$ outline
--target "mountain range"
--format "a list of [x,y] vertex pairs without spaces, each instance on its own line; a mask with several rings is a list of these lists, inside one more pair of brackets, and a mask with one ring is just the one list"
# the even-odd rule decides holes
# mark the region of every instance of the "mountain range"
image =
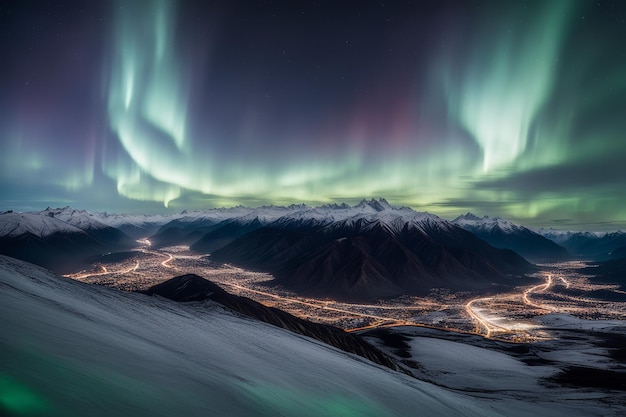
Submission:
[[586,232],[558,231],[551,229],[539,229],[537,232],[566,248],[573,256],[587,260],[602,261],[622,258],[626,257],[626,233],[622,231],[618,231],[603,233]]
[[620,258],[626,244],[626,234],[618,232],[601,235],[590,233],[558,233],[549,229],[533,230],[499,218],[479,217],[469,213],[450,221],[429,213],[417,212],[407,207],[394,207],[383,199],[362,200],[358,205],[332,204],[315,207],[304,205],[225,208],[163,215],[131,215],[89,212],[68,207],[29,213],[0,212],[0,253],[43,265],[58,272],[73,272],[96,255],[125,250],[136,245],[135,238],[149,238],[153,246],[188,245],[196,252],[211,255],[212,260],[272,273],[278,283],[301,293],[350,299],[365,299],[427,292],[430,288],[483,289],[526,283],[523,276],[534,269],[524,258],[537,262],[568,259],[569,254],[600,260]]
[[567,259],[569,255],[566,249],[553,241],[528,228],[513,223],[507,220],[499,218],[492,218],[488,216],[479,217],[471,213],[467,213],[454,219],[452,223],[471,232],[478,237],[484,240],[495,247],[511,249],[532,262],[542,262],[557,261]]
[[342,219],[285,217],[266,226],[257,228],[212,253],[211,259],[272,273],[278,283],[303,294],[351,300],[424,293],[435,287],[462,289],[483,289],[498,285],[517,285],[523,274],[532,270],[532,265],[510,250],[497,249],[470,233],[434,215],[414,212],[406,209],[390,209],[371,204],[370,208],[376,210],[375,214],[367,212]]

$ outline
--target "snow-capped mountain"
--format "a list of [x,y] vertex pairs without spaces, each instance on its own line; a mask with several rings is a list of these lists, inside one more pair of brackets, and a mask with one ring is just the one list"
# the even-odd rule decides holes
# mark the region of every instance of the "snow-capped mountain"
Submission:
[[66,233],[85,234],[85,231],[76,226],[55,217],[40,213],[25,213],[5,212],[0,214],[0,237],[5,238],[14,238],[26,234],[30,234],[39,238],[43,238],[58,233]]
[[97,215],[84,210],[77,210],[67,206],[66,207],[53,209],[49,207],[43,211],[34,213],[54,218],[75,226],[82,230],[95,230],[110,227],[99,220]]
[[487,216],[479,217],[471,213],[467,213],[454,219],[452,223],[467,230],[496,247],[510,249],[518,253],[533,262],[544,261],[562,260],[568,257],[567,250],[554,242],[539,234],[523,226],[517,225],[507,220],[499,218],[492,218]]
[[188,213],[174,217],[160,228],[150,239],[156,246],[164,246],[178,244],[190,244],[196,251],[206,252],[216,250],[248,231],[252,231],[256,227],[272,224],[276,225],[285,224],[291,227],[297,223],[310,226],[317,225],[326,225],[340,221],[354,221],[367,216],[385,221],[394,222],[399,218],[411,219],[420,218],[428,218],[442,220],[436,216],[426,213],[418,213],[409,208],[403,207],[399,208],[391,206],[387,201],[382,198],[378,200],[363,200],[355,206],[331,204],[317,207],[310,207],[305,204],[285,206],[265,206],[257,208],[245,208],[240,206],[229,209],[214,209],[201,212]]
[[[33,237],[46,240],[56,233],[75,236],[87,233],[86,239],[95,241],[68,245],[72,248],[84,246],[78,253],[105,251],[116,246],[130,246],[134,241],[117,228],[129,231],[134,236],[149,237],[155,246],[164,246],[184,244],[201,253],[216,252],[248,236],[255,240],[254,233],[266,233],[269,229],[274,233],[306,233],[311,242],[330,244],[333,240],[345,237],[353,239],[352,235],[343,236],[346,232],[379,235],[383,242],[391,240],[395,245],[411,233],[421,235],[425,245],[445,243],[445,247],[466,249],[471,253],[475,252],[464,243],[457,242],[472,240],[466,236],[459,236],[457,227],[467,230],[495,247],[514,250],[532,261],[562,259],[568,255],[563,248],[529,229],[498,218],[478,217],[469,213],[450,222],[430,213],[417,212],[407,207],[394,207],[383,198],[364,200],[353,206],[345,204],[330,204],[314,207],[303,205],[223,208],[163,215],[120,215],[89,212],[70,208],[48,209],[34,213],[6,213],[0,217],[0,231],[5,237],[3,253],[41,263],[38,259],[29,255],[28,246],[42,249],[49,246],[49,242],[30,243]],[[359,281],[361,276],[376,276],[384,293],[395,293],[406,286],[388,282],[390,268],[395,270],[403,268],[374,266],[364,267],[370,274],[351,272],[352,280]],[[441,277],[447,274],[435,269],[415,267],[421,263],[410,257],[413,268],[404,272],[420,270],[419,276],[427,283],[434,276]],[[385,244],[370,242],[358,256],[354,253],[355,247],[341,249],[354,256],[369,260],[365,264],[370,265],[372,245],[376,248]],[[618,247],[621,239],[617,233],[610,243],[598,250],[603,253]],[[66,252],[65,257],[72,257],[64,244],[55,244],[54,253]],[[26,243],[5,242],[19,236],[29,236]],[[296,245],[288,250],[294,256],[305,256]],[[448,262],[448,270],[460,259],[457,253],[454,262],[441,258],[442,264]],[[279,264],[286,267],[286,261],[279,261],[267,267],[273,272]],[[480,274],[485,266],[485,259],[474,264]],[[416,249],[399,248],[401,253],[415,253]],[[486,261],[492,273],[497,260]],[[347,243],[336,241],[337,250]],[[5,249],[13,246],[22,248],[18,251]],[[435,230],[439,240],[430,238]],[[310,237],[320,232],[324,238]],[[42,264],[57,268],[47,260]],[[240,253],[254,252],[254,247]],[[259,245],[263,246],[268,243],[260,239]],[[463,261],[472,265],[471,257]],[[455,270],[461,275],[468,271]],[[263,263],[271,262],[268,257]],[[381,254],[375,254],[377,260]]]
[[[175,214],[149,239],[157,246],[184,244],[199,252],[213,252],[215,259],[273,272],[279,281],[293,288],[320,294],[348,298],[373,298],[425,291],[433,287],[445,287],[471,289],[497,284],[511,284],[511,277],[529,271],[530,265],[513,253],[499,251],[451,223],[432,214],[418,212],[406,207],[394,207],[383,199],[362,200],[358,205],[327,205],[313,208],[305,205],[267,206],[256,208],[237,207]],[[51,236],[61,237],[68,242],[55,240],[53,249],[48,237],[34,245],[30,234],[23,234],[4,244],[4,253],[60,270],[58,263],[65,267],[68,262],[133,244],[129,237],[107,224],[122,224],[122,218],[103,214],[95,214],[66,207],[22,215],[8,213],[6,218],[29,218],[29,230],[44,230]],[[156,224],[169,218],[161,216],[152,222],[148,217],[125,217],[126,225]],[[2,230],[23,230],[8,224],[16,222],[2,221]],[[50,235],[49,231],[58,229],[67,231]],[[76,242],[75,236],[82,236],[83,240]]]
[[109,251],[127,248],[134,244],[132,239],[118,230],[101,223],[89,213],[84,211],[78,211],[67,207],[62,209],[47,209],[41,212],[27,213],[4,212],[0,214],[0,253],[38,264],[60,272],[69,272],[86,260],[86,258]]
[[297,291],[320,296],[348,299],[364,299],[424,292],[434,287],[445,287],[457,289],[474,289],[488,287],[494,284],[513,285],[523,282],[515,278],[531,270],[532,266],[512,251],[495,248],[472,234],[435,215],[363,202],[355,207],[335,209],[313,208],[314,216],[310,217],[299,213],[294,213],[243,235],[212,254],[212,259],[270,272],[282,284]]
[[48,208],[42,211],[27,213],[20,213],[10,212],[0,213],[0,237],[16,237],[24,234],[29,233],[40,238],[44,238],[57,233],[87,233],[91,235],[105,240],[128,239],[128,237],[123,235],[120,231],[109,225],[102,222],[99,215],[83,210],[77,210],[70,207],[62,208]]
[[395,207],[390,205],[386,200],[382,198],[378,200],[373,199],[369,200],[363,200],[355,206],[350,206],[346,204],[338,205],[334,204],[300,210],[295,210],[284,214],[276,220],[275,225],[292,225],[298,222],[310,225],[327,225],[343,221],[347,223],[354,222],[363,218],[376,219],[389,224],[400,221],[412,221],[420,219],[430,219],[434,221],[441,221],[442,219],[435,215],[423,212],[417,212],[407,207]]
[[134,239],[124,233],[118,229],[101,222],[98,215],[84,210],[77,210],[69,207],[53,209],[49,208],[39,213],[44,216],[53,217],[75,226],[101,241],[106,245],[114,247],[118,246],[123,247],[129,247],[134,243]]
[[601,233],[595,232],[583,232],[561,231],[553,229],[539,229],[538,233],[558,243],[569,251],[573,255],[585,259],[599,261],[607,260],[616,258],[614,252],[621,247],[626,246],[626,233],[621,231]]
[[536,233],[537,233],[559,244],[565,244],[568,240],[573,238],[578,239],[595,239],[600,237],[604,234],[595,232],[583,231],[577,231],[563,230],[551,228],[539,228],[535,229]]

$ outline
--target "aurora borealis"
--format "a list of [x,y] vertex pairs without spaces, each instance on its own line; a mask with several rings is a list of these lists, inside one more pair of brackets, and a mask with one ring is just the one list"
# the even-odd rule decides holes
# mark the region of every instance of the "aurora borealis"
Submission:
[[618,1],[353,1],[215,2],[193,1],[10,1],[1,4],[3,70],[0,74],[0,171],[1,209],[28,210],[68,204],[92,210],[147,212],[242,205],[347,202],[373,197],[450,217],[469,211],[506,217],[530,225],[607,230],[626,226],[626,3]]

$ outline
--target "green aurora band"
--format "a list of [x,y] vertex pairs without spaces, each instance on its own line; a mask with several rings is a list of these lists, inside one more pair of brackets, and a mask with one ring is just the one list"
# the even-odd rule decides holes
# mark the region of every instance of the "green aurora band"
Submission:
[[[216,127],[219,117],[210,112],[221,104],[196,108],[216,86],[214,79],[201,75],[212,71],[211,43],[225,40],[205,36],[191,45],[180,19],[184,3],[161,0],[148,2],[120,2],[115,10],[108,58],[103,59],[109,133],[94,140],[69,163],[52,153],[44,158],[24,124],[11,124],[2,132],[8,138],[2,146],[3,179],[43,177],[65,197],[40,197],[77,202],[91,190],[115,184],[121,207],[158,210],[156,203],[175,209],[268,204],[354,202],[362,198],[385,197],[393,203],[452,217],[466,211],[507,217],[527,224],[602,230],[626,226],[625,170],[621,169],[626,153],[626,102],[626,55],[622,42],[626,27],[621,16],[612,17],[611,11],[594,12],[595,3],[560,0],[536,2],[496,2],[461,15],[447,33],[434,37],[428,49],[416,44],[419,60],[404,63],[416,74],[414,80],[392,83],[403,104],[391,109],[376,107],[375,98],[348,105],[337,103],[339,116],[319,111],[307,126],[289,118],[288,108],[303,103],[273,102],[277,112],[285,111],[284,120],[267,128],[258,109],[242,106],[229,132]],[[111,196],[102,190],[97,198],[82,199],[100,207]],[[243,68],[229,68],[233,74],[243,73]],[[80,154],[90,156],[78,162]]]

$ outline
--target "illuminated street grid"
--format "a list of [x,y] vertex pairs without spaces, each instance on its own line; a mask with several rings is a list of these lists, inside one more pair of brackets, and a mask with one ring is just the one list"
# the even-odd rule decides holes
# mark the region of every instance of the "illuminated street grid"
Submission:
[[564,313],[587,319],[626,319],[626,303],[604,301],[585,297],[586,292],[603,289],[619,292],[612,286],[591,284],[586,277],[575,272],[584,265],[580,261],[542,265],[542,271],[537,274],[538,285],[517,288],[510,292],[481,297],[474,293],[435,289],[426,297],[404,296],[365,304],[347,303],[326,299],[306,298],[272,284],[272,275],[244,270],[233,266],[212,262],[209,256],[192,253],[187,246],[175,246],[154,250],[147,239],[139,240],[141,246],[134,250],[126,260],[120,262],[96,264],[92,268],[67,276],[83,282],[109,286],[128,291],[143,290],[178,275],[194,273],[212,281],[231,293],[253,299],[268,306],[272,306],[309,320],[334,325],[350,331],[383,326],[408,325],[427,326],[457,331],[476,333],[492,338],[513,341],[530,341],[549,338],[549,333],[535,322],[533,318],[549,313]]

